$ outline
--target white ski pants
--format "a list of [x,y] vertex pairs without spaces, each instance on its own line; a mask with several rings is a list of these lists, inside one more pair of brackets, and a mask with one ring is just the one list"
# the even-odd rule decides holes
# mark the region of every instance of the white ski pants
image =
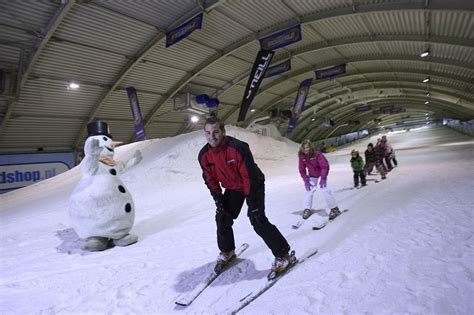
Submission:
[[312,190],[308,191],[305,190],[304,201],[304,209],[312,209],[314,192],[315,193],[318,189],[321,191],[322,196],[324,199],[328,208],[325,213],[329,213],[330,209],[337,207],[337,204],[331,190],[327,187],[323,188],[319,188],[318,184],[319,178],[311,177],[310,178],[311,189]]

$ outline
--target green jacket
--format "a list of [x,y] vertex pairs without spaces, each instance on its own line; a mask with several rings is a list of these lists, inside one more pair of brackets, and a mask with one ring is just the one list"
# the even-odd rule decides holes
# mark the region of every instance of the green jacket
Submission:
[[351,158],[350,163],[351,161],[351,166],[354,172],[355,171],[361,171],[363,170],[365,165],[364,166],[364,161],[362,157],[358,155],[356,158]]

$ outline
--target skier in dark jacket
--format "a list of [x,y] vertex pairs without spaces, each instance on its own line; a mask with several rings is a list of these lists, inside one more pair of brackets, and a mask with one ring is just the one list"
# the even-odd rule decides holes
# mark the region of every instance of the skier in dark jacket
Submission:
[[372,143],[369,143],[365,152],[365,156],[366,164],[365,169],[366,175],[371,170],[372,170],[374,166],[376,167],[377,171],[381,174],[382,178],[382,179],[386,179],[386,174],[380,163],[380,155],[375,151]]
[[352,155],[351,161],[350,159],[352,169],[354,174],[353,178],[354,180],[354,187],[358,187],[359,183],[359,176],[362,186],[366,186],[366,178],[364,168],[364,162],[363,158],[359,155],[359,151],[355,149],[351,151],[351,157]]
[[[245,199],[248,207],[248,216],[255,231],[264,241],[276,258],[271,270],[277,273],[284,271],[289,265],[291,259],[289,255],[290,245],[275,226],[271,224],[265,214],[264,191],[264,175],[255,163],[248,144],[225,134],[224,124],[215,117],[211,117],[206,120],[204,127],[205,136],[208,142],[200,151],[198,159],[203,172],[204,181],[210,191],[216,205],[217,243],[221,252],[218,257],[215,270],[221,271],[235,256],[235,244],[232,226],[234,221],[238,217]],[[221,187],[226,188],[223,193]]]

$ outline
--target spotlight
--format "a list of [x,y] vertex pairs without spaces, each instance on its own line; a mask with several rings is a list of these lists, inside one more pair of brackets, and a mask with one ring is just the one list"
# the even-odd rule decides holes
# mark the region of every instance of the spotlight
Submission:
[[423,50],[420,54],[420,57],[424,58],[430,56],[431,54],[430,50],[428,49]]
[[429,104],[430,102],[429,101],[425,101],[425,104]]
[[190,120],[192,121],[190,122],[197,123],[199,120],[200,119],[196,116],[192,116]]
[[68,86],[68,90],[69,89],[75,90],[79,88],[81,86],[78,83],[74,82],[69,82]]
[[250,112],[255,112],[255,109],[251,109]]
[[422,82],[425,83],[429,82],[430,80],[429,76],[428,78],[427,76],[425,79],[424,78]]
[[315,121],[315,118],[312,118],[311,121]]

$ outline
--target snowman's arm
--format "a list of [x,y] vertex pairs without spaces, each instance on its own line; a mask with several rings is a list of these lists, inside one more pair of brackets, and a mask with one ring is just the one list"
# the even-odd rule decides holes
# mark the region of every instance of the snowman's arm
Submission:
[[101,150],[99,146],[99,141],[96,139],[87,139],[86,141],[84,150],[86,154],[80,165],[82,171],[84,175],[92,176],[96,174],[99,167],[99,163],[100,153]]
[[133,157],[128,160],[124,166],[124,170],[134,166],[138,164],[143,158],[140,151],[138,150],[136,150]]
[[81,168],[81,169],[84,175],[92,176],[96,174],[98,170],[99,166],[99,161],[98,156],[93,156],[89,155],[84,157],[80,164]]

